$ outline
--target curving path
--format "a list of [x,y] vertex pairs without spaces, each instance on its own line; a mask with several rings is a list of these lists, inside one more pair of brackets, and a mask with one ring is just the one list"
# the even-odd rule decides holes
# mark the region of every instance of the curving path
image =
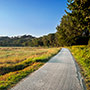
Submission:
[[44,65],[38,70],[31,74],[27,77],[19,82],[16,86],[11,89],[12,90],[83,90],[82,86],[81,88],[82,84],[81,86],[79,79],[78,78],[77,69],[73,58],[71,54],[68,49],[64,48],[62,48],[62,50],[55,56],[51,59]]

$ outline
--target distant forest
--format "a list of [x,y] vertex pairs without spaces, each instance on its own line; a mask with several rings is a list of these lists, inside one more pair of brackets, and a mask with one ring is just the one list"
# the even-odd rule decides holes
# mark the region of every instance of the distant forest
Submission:
[[55,33],[50,34],[37,38],[30,35],[25,35],[18,37],[20,36],[14,37],[0,37],[0,46],[33,46],[31,47],[38,46],[36,47],[41,46],[54,47],[63,46],[80,45],[85,45],[89,44],[90,46],[90,1],[88,0],[67,0],[67,9],[69,9],[69,12],[65,10],[66,13],[62,18],[60,22],[60,25],[57,25],[56,30],[57,28],[57,32]]
[[51,34],[41,37],[37,38],[30,35],[26,35],[14,37],[0,37],[0,46],[29,46],[33,47],[36,46],[34,47],[41,46],[48,46],[49,47],[50,46],[55,47],[53,46],[57,46],[57,39],[55,38],[55,34]]

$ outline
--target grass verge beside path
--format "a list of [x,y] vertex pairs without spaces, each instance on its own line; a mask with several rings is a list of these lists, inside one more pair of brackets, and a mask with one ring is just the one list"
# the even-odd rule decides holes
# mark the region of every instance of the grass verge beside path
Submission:
[[81,72],[84,77],[85,83],[86,81],[87,90],[90,90],[90,47],[86,46],[73,46],[68,48],[70,49],[70,50],[75,58],[76,62],[77,62],[81,69]]
[[[60,50],[60,48],[49,48],[49,51],[48,49],[47,53],[40,55],[34,58],[31,58],[19,63],[20,64],[16,64],[13,66],[5,67],[5,68],[9,68],[7,70],[9,71],[7,72],[3,75],[4,74],[0,75],[0,90],[8,90],[9,89],[22,79],[25,77],[39,68],[44,64],[53,56],[57,54]],[[18,68],[20,68],[16,70],[14,69],[16,65],[18,65]],[[12,72],[10,72],[10,69],[11,69]],[[8,67],[12,67],[10,68]],[[5,69],[4,70],[5,73]]]

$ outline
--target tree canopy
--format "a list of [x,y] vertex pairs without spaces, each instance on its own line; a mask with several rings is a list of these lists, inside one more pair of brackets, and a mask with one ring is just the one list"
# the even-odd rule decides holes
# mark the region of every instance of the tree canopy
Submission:
[[89,36],[90,24],[90,1],[88,0],[68,0],[67,6],[69,7],[67,7],[69,10],[69,12],[65,10],[66,13],[67,14],[63,16],[61,20],[60,25],[58,25],[56,29],[57,29],[57,34],[58,40],[60,45],[71,45],[78,44],[78,42],[77,44],[78,40],[83,40],[83,38],[84,36],[86,39],[86,42],[80,44],[84,44],[84,43],[86,44],[88,40],[88,38],[85,37],[87,37]]

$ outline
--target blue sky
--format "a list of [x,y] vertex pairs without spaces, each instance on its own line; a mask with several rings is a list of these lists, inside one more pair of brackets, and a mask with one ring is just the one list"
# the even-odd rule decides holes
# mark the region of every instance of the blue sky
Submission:
[[66,3],[67,5],[67,0],[0,0],[0,36],[4,35],[4,36],[8,35],[6,36],[14,36],[19,35],[30,34],[34,36],[40,36],[45,35],[49,33],[53,33],[56,32],[56,27],[58,23],[59,25],[62,16],[65,14],[64,10],[65,10],[67,6]]

